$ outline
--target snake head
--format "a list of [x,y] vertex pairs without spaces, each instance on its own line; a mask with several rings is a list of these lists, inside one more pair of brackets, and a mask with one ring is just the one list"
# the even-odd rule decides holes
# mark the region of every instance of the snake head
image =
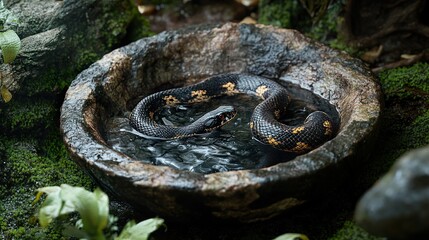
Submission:
[[224,125],[235,117],[237,113],[234,107],[232,106],[221,106],[216,109],[207,113],[202,117],[201,118],[203,121],[205,129],[204,131],[207,132],[213,131],[213,130],[218,128]]

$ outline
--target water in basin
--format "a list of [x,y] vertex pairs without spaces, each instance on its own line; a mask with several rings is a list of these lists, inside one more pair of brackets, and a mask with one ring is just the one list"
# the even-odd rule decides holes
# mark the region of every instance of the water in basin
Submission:
[[[130,127],[127,115],[112,117],[106,120],[104,136],[108,144],[115,150],[123,153],[135,159],[151,164],[168,166],[182,170],[192,171],[205,174],[217,172],[238,170],[259,168],[275,164],[281,161],[287,161],[293,159],[296,155],[292,153],[283,152],[262,144],[253,139],[249,126],[249,122],[254,108],[261,100],[254,96],[239,94],[239,95],[216,98],[205,103],[188,106],[181,105],[163,109],[156,117],[157,121],[161,123],[170,122],[177,126],[189,124],[207,112],[223,105],[233,105],[237,111],[237,116],[230,122],[219,130],[208,135],[172,140],[161,140],[142,138]],[[338,121],[338,114],[334,106],[330,105],[328,101],[310,92],[292,84],[282,83],[291,92],[292,100],[288,107],[289,114],[281,121],[289,125],[296,125],[301,123],[310,112],[317,110],[322,110],[334,117],[334,121]]]

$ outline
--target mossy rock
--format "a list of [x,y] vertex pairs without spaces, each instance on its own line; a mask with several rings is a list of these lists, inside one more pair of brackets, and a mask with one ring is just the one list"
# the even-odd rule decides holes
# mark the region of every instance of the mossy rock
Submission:
[[[99,58],[105,53],[122,44],[150,34],[146,23],[138,14],[132,1],[107,0],[97,1],[93,0],[85,1],[72,0],[68,1],[4,0],[5,6],[20,18],[20,25],[15,30],[22,40],[22,49],[13,63],[0,65],[1,76],[4,83],[12,92],[14,98],[8,103],[0,102],[0,203],[0,239],[63,239],[60,226],[53,226],[47,229],[40,228],[34,215],[38,206],[31,206],[37,188],[65,183],[88,188],[93,188],[91,180],[70,160],[59,134],[59,107],[63,100],[65,91],[74,77],[83,69]],[[138,29],[136,25],[143,22]],[[134,29],[129,29],[132,23]]]
[[[83,69],[109,51],[122,44],[137,39],[130,39],[130,37],[139,38],[151,34],[147,25],[138,13],[135,5],[130,1],[110,1],[106,0],[100,1],[80,1],[76,0],[66,1],[5,1],[5,6],[13,12],[21,21],[16,31],[22,40],[22,48],[14,62],[9,65],[4,64],[0,66],[3,82],[13,94],[13,100],[7,104],[0,102],[0,110],[7,115],[0,126],[5,131],[24,129],[38,128],[49,125],[54,121],[52,117],[41,117],[33,121],[36,116],[45,116],[52,107],[58,108],[64,93],[73,78]],[[138,30],[131,31],[128,27],[133,23],[136,28],[135,22],[143,23]],[[14,114],[22,112],[30,112],[30,121],[22,116]],[[54,104],[43,111],[39,109],[46,107],[46,101],[50,101]],[[35,100],[34,104],[28,104]],[[47,12],[46,9],[53,9]]]

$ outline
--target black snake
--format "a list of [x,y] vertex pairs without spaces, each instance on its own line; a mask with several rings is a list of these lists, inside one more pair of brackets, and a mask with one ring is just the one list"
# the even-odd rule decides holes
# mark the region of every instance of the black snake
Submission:
[[188,104],[205,102],[214,97],[243,93],[256,95],[264,100],[254,109],[249,125],[254,138],[261,143],[268,144],[275,148],[285,151],[299,153],[305,153],[319,146],[334,136],[334,130],[338,127],[333,125],[333,121],[325,112],[315,111],[308,115],[303,124],[296,126],[289,126],[278,121],[285,114],[289,101],[289,95],[286,89],[274,81],[257,76],[241,73],[229,73],[211,77],[199,83],[193,85],[161,91],[148,96],[140,101],[130,114],[130,123],[132,127],[144,135],[161,139],[174,139],[188,137],[209,132],[224,125],[237,114],[232,106],[222,106],[215,110],[209,112],[188,126],[176,127],[157,123],[154,119],[154,115],[164,106],[173,106],[184,103]]

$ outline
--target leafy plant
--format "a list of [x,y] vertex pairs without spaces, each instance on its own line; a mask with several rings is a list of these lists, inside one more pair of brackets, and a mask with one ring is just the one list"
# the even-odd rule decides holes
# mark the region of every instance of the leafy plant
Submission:
[[306,235],[302,234],[294,233],[285,233],[287,234],[283,234],[275,238],[274,240],[309,240],[309,239]]
[[[9,10],[4,7],[3,0],[0,0],[0,48],[4,63],[7,64],[11,63],[16,57],[21,47],[21,41],[19,37],[10,27],[18,24],[18,20]],[[3,83],[3,79],[0,74],[0,93],[2,98],[5,102],[9,102],[13,96],[7,88]]]
[[148,219],[137,224],[134,221],[128,222],[122,231],[118,236],[111,234],[116,228],[115,224],[116,218],[109,214],[108,197],[105,193],[98,189],[93,192],[88,191],[80,187],[74,187],[63,183],[61,186],[53,186],[41,188],[36,191],[38,191],[35,202],[39,201],[43,194],[48,194],[40,209],[38,214],[39,222],[42,227],[46,227],[56,218],[74,212],[78,212],[81,218],[76,223],[76,227],[69,227],[65,232],[68,236],[91,240],[105,240],[109,239],[124,240],[143,240],[148,239],[149,235],[163,224],[163,219],[157,218]]

